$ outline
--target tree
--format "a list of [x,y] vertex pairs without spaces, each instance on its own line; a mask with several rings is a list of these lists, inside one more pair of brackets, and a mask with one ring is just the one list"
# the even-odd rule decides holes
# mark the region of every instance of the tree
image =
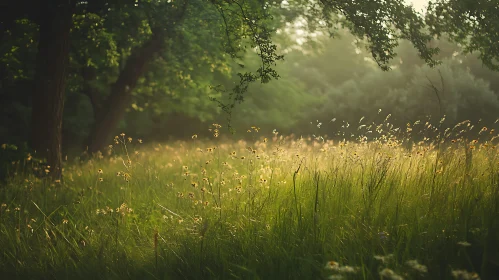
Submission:
[[333,36],[336,30],[341,27],[347,28],[353,35],[366,42],[365,46],[381,69],[388,70],[390,60],[394,58],[396,54],[394,50],[399,44],[399,40],[407,40],[412,43],[417,50],[420,57],[431,66],[436,65],[433,56],[439,50],[428,46],[433,37],[425,30],[425,23],[420,14],[402,0],[370,1],[326,0],[321,0],[317,3],[299,0],[291,2],[295,10],[304,11],[301,17],[306,19],[311,28],[326,27]]
[[62,173],[61,138],[62,120],[63,112],[69,50],[69,35],[72,22],[73,11],[76,6],[76,1],[52,0],[45,3],[30,3],[29,1],[9,2],[3,11],[5,12],[2,23],[2,29],[8,29],[19,18],[27,17],[39,25],[38,51],[36,60],[32,112],[32,147],[37,151],[39,156],[47,158],[52,178],[56,179],[60,178]]
[[[365,46],[380,68],[388,71],[390,60],[396,55],[395,48],[401,38],[411,42],[417,50],[419,56],[431,65],[435,64],[433,57],[437,50],[428,46],[433,37],[426,29],[424,19],[402,0],[370,1],[325,0],[314,2],[301,0],[268,2],[264,1],[215,0],[209,1],[195,0],[173,1],[144,0],[112,1],[71,1],[53,0],[48,4],[31,4],[28,0],[8,3],[2,11],[9,17],[1,22],[2,30],[7,30],[14,19],[29,18],[39,25],[39,56],[35,77],[35,84],[39,85],[33,110],[33,146],[42,153],[48,152],[49,163],[55,170],[60,167],[60,117],[64,107],[64,90],[66,67],[69,56],[68,47],[71,43],[71,65],[82,77],[82,88],[93,105],[95,122],[89,137],[90,152],[101,150],[110,140],[136,93],[146,92],[136,86],[154,82],[144,78],[153,64],[162,61],[164,73],[171,73],[168,66],[184,60],[182,52],[177,49],[178,45],[188,46],[200,23],[213,32],[215,40],[221,47],[209,51],[198,49],[199,59],[217,60],[226,62],[232,60],[241,65],[238,83],[231,89],[225,89],[227,99],[217,99],[221,109],[230,115],[236,104],[243,101],[250,83],[257,82],[265,83],[279,77],[273,66],[282,58],[271,38],[273,30],[287,21],[305,20],[311,30],[324,28],[332,34],[339,28],[347,28],[355,36],[365,42]],[[241,60],[246,50],[256,53],[261,61],[257,69],[246,69]],[[102,20],[104,30],[79,28],[92,20]],[[91,45],[107,49],[105,56],[98,57],[91,49]],[[50,24],[54,25],[56,32],[44,32]],[[96,37],[86,32],[99,32],[104,37]],[[104,62],[109,58],[117,59],[111,63]],[[102,84],[102,80],[109,82],[110,86]],[[193,55],[187,61],[196,61]],[[72,33],[67,32],[75,24]],[[112,69],[107,73],[102,72],[106,69]],[[49,49],[49,42],[55,45]],[[59,177],[57,170],[53,176]],[[77,25],[78,20],[84,24]]]
[[[116,80],[111,87],[109,96],[100,108],[94,107],[96,119],[94,128],[89,138],[91,143],[91,151],[100,150],[107,142],[129,105],[131,94],[139,79],[144,73],[148,64],[178,36],[182,27],[181,23],[188,12],[203,3],[212,5],[224,20],[228,43],[227,52],[234,57],[239,56],[242,50],[240,41],[247,38],[253,43],[253,47],[259,47],[263,63],[257,74],[246,73],[246,78],[267,80],[277,76],[270,66],[278,59],[270,39],[270,33],[263,23],[266,19],[265,4],[257,1],[243,3],[219,1],[204,2],[196,1],[136,1],[87,1],[83,2],[54,0],[47,3],[38,3],[34,4],[29,1],[21,1],[3,5],[1,27],[2,31],[8,30],[18,18],[27,18],[39,24],[38,52],[35,79],[35,91],[32,112],[32,145],[42,157],[46,157],[51,168],[52,177],[58,179],[61,175],[61,129],[67,66],[69,57],[69,36],[75,12],[100,14],[105,16],[110,11],[118,10],[123,13],[133,13],[139,17],[139,24],[146,23],[149,36],[132,47]],[[92,78],[92,72],[82,72],[87,80]]]
[[75,6],[75,1],[66,1],[59,0],[53,1],[41,7],[42,14],[39,21],[39,35],[38,50],[35,74],[35,87],[33,93],[32,118],[32,146],[42,157],[46,157],[53,178],[56,179],[60,178],[62,174],[62,155],[61,151],[62,139],[62,121],[64,105],[66,85],[69,49],[69,35],[72,24],[72,17]]
[[479,52],[479,57],[486,66],[492,70],[499,71],[499,46],[497,43],[499,40],[499,6],[497,1],[483,0],[472,1],[462,0],[436,0],[429,3],[426,22],[429,27],[431,32],[438,37],[446,36],[451,40],[462,45],[465,53]]

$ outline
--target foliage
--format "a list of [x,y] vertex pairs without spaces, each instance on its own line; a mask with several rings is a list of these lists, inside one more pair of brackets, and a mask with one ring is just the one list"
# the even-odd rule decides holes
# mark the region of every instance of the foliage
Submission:
[[[476,122],[481,117],[489,122],[495,120],[496,113],[499,108],[498,96],[489,89],[489,85],[484,81],[473,77],[470,73],[454,63],[449,62],[444,65],[433,70],[425,66],[414,68],[409,79],[399,71],[393,71],[389,73],[383,73],[379,71],[373,71],[357,80],[349,80],[336,87],[329,90],[327,94],[327,101],[323,103],[322,120],[328,120],[333,118],[344,119],[352,123],[364,116],[368,122],[379,119],[378,108],[386,114],[393,114],[392,122],[397,126],[430,116],[435,120],[446,115],[449,122],[453,124],[469,119]],[[481,114],[477,115],[478,110]]]
[[[425,61],[433,65],[438,59],[451,66],[443,66],[447,75],[443,78],[449,95],[462,96],[451,100],[464,100],[462,104],[445,105],[459,107],[457,119],[472,115],[478,105],[468,106],[471,92],[477,92],[478,100],[486,103],[492,113],[496,105],[491,91],[499,90],[497,74],[482,68],[480,62],[487,58],[467,54],[474,39],[456,33],[459,22],[439,18],[442,2],[432,4],[427,20],[431,30],[424,30],[422,20],[413,10],[397,0],[378,2],[365,5],[361,2],[339,1],[320,1],[316,3],[296,1],[265,3],[254,1],[236,2],[218,1],[196,1],[189,4],[186,16],[173,37],[165,41],[166,48],[151,62],[133,90],[125,118],[120,122],[119,130],[133,131],[142,137],[165,139],[169,136],[187,136],[214,120],[225,122],[223,112],[231,111],[234,129],[243,132],[254,125],[270,130],[274,128],[289,132],[309,133],[308,122],[326,121],[334,117],[351,120],[370,115],[374,118],[377,110],[408,113],[395,118],[415,118],[436,110],[410,103],[424,96],[423,100],[433,100],[434,92],[428,86],[427,74],[436,86],[440,85],[439,73],[423,66]],[[90,1],[77,3],[71,35],[70,69],[63,129],[66,151],[82,149],[97,115],[110,93],[110,85],[116,82],[132,50],[151,38],[155,27],[167,28],[173,4],[167,1]],[[1,112],[2,116],[1,135],[4,142],[22,143],[28,139],[30,102],[37,37],[37,23],[28,15],[2,34],[1,53]],[[460,1],[449,1],[454,17],[464,9]],[[264,85],[257,83],[249,87],[249,81],[266,82],[277,73],[282,77],[277,81]],[[444,38],[468,38],[460,46],[444,42]],[[486,2],[466,7],[485,14]],[[467,95],[458,86],[461,78],[471,90]],[[174,124],[181,120],[186,121],[184,127],[193,127],[183,132]],[[477,36],[493,30],[482,24]],[[393,73],[383,73],[374,67],[393,68]],[[247,101],[233,113],[231,108],[243,99]],[[377,107],[367,112],[360,107],[373,104]],[[441,41],[430,40],[433,33],[441,35]],[[282,53],[287,59],[274,65]],[[490,82],[489,89],[479,78]],[[459,69],[468,67],[471,74]],[[453,87],[460,93],[449,93]],[[327,40],[325,33],[335,36]],[[397,52],[400,60],[392,60]],[[450,114],[458,109],[448,109]],[[474,30],[467,27],[463,32]]]
[[325,27],[332,34],[340,27],[346,27],[355,36],[367,42],[366,48],[372,56],[380,68],[384,70],[388,70],[390,61],[396,56],[395,49],[399,44],[399,40],[407,40],[411,42],[418,51],[418,55],[430,65],[436,65],[433,56],[439,50],[428,46],[432,38],[424,29],[425,25],[421,15],[403,1],[399,0],[375,1],[357,1],[355,2],[343,0],[322,0],[317,3],[306,1],[292,1],[304,11],[304,16],[311,25],[312,29],[319,27]]
[[[454,44],[442,41],[435,45],[441,50],[439,58],[443,65],[433,68],[424,65],[410,44],[404,43],[397,49],[399,60],[391,62],[392,71],[384,72],[378,69],[361,49],[352,47],[356,40],[347,34],[341,34],[340,38],[323,40],[320,46],[313,55],[290,56],[283,64],[286,68],[284,80],[291,80],[293,84],[303,83],[305,90],[300,95],[302,101],[317,99],[307,107],[302,109],[303,112],[292,131],[299,134],[330,134],[344,124],[340,122],[331,124],[332,118],[347,121],[352,125],[351,130],[356,133],[358,119],[364,118],[368,122],[381,120],[388,114],[393,114],[391,122],[398,127],[418,119],[426,119],[429,114],[435,123],[444,115],[448,116],[445,120],[452,125],[467,119],[474,121],[481,119],[486,125],[495,121],[498,107],[497,101],[499,89],[496,84],[497,73],[482,67],[478,58],[473,55],[465,55],[459,47]],[[316,126],[318,122],[330,124],[331,128],[324,128],[318,131]],[[382,114],[378,115],[378,109],[382,110]],[[475,114],[478,110],[482,114]]]
[[5,143],[10,142],[19,144],[27,140],[30,124],[31,93],[33,85],[32,81],[34,73],[34,62],[36,54],[36,39],[34,35],[37,31],[37,26],[26,20],[17,20],[9,31],[4,34],[3,38],[0,42],[0,98],[2,101],[0,103],[0,142]]
[[426,20],[431,32],[440,37],[445,34],[452,40],[463,45],[463,48],[466,53],[478,52],[478,56],[486,66],[493,70],[499,71],[499,49],[496,42],[499,40],[499,6],[496,1],[482,0],[477,1],[457,0],[438,0],[430,2]]

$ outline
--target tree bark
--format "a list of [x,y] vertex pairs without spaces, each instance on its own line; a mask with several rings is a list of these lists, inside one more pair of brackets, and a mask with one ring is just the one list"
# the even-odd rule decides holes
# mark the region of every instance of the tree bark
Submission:
[[89,152],[94,153],[101,150],[111,143],[112,137],[119,123],[123,119],[127,107],[131,101],[132,91],[135,88],[140,77],[145,73],[147,65],[152,61],[157,53],[162,50],[164,43],[164,38],[161,32],[155,32],[150,39],[141,46],[134,49],[126,61],[125,65],[120,74],[116,82],[112,84],[110,94],[98,112],[95,122],[88,139],[89,147],[88,145]]
[[54,0],[41,6],[39,22],[39,36],[38,51],[36,60],[35,85],[33,93],[32,116],[32,146],[36,151],[38,157],[46,158],[50,169],[51,178],[60,179],[62,175],[62,155],[61,151],[62,135],[62,124],[69,53],[69,38],[75,2],[70,0]]

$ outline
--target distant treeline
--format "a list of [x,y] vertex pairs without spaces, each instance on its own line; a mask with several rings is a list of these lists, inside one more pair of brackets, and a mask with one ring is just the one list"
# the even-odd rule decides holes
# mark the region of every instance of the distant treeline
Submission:
[[[281,78],[266,85],[255,84],[251,86],[244,102],[232,113],[231,124],[239,137],[256,137],[246,131],[252,126],[260,127],[262,132],[268,134],[275,128],[282,134],[309,135],[327,135],[339,138],[359,133],[372,123],[381,124],[390,113],[387,123],[405,130],[406,125],[430,120],[436,126],[445,115],[444,127],[451,127],[465,119],[482,126],[491,126],[499,116],[499,73],[488,70],[475,55],[462,55],[460,47],[442,40],[433,43],[440,48],[439,58],[443,63],[433,69],[425,65],[411,45],[404,42],[397,49],[398,56],[392,63],[392,71],[382,72],[366,51],[355,43],[354,37],[345,32],[340,32],[340,37],[331,39],[323,34],[298,46],[292,39],[292,35],[281,32],[275,39],[287,57],[276,67]],[[221,63],[213,68],[193,69],[191,65],[185,65],[187,74],[182,74],[182,64],[176,65],[176,72],[171,72],[172,77],[159,77],[152,74],[141,79],[120,128],[130,135],[152,141],[162,141],[170,139],[187,139],[194,134],[209,136],[208,126],[215,122],[227,127],[227,117],[208,96],[217,96],[218,92],[208,89],[212,85],[231,86],[236,78],[239,66]],[[36,27],[27,21],[20,21],[8,38],[0,43],[0,89],[2,100],[0,107],[0,142],[20,144],[29,139],[33,78],[33,67],[36,51],[35,39]],[[92,125],[94,111],[88,91],[101,90],[109,78],[98,75],[114,75],[107,71],[85,72],[78,65],[81,54],[73,53],[64,117],[63,134],[65,151],[81,151]],[[258,57],[248,56],[246,67],[258,66]],[[166,86],[173,78],[183,87],[171,88]],[[105,43],[111,41],[98,32],[97,37]],[[151,67],[161,67],[161,62],[155,62]],[[157,97],[160,91],[172,93]],[[113,53],[102,53],[112,59]],[[79,28],[89,28],[83,22]],[[105,69],[111,65],[97,65]],[[100,25],[99,19],[93,19]]]

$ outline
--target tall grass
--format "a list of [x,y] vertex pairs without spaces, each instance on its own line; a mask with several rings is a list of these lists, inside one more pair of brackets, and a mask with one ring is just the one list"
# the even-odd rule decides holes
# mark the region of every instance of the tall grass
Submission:
[[[109,149],[85,162],[66,162],[63,182],[53,182],[22,172],[22,163],[12,163],[20,171],[0,188],[0,274],[3,279],[19,278],[28,279],[126,279],[424,279],[493,279],[499,272],[499,165],[494,131],[482,129],[473,141],[462,136],[471,129],[464,123],[446,131],[434,141],[424,137],[422,141],[409,145],[410,134],[417,124],[410,124],[403,131],[392,128],[386,123],[359,128],[360,135],[351,140],[336,141],[317,138],[282,137],[276,133],[264,138],[254,126],[255,141],[200,140],[195,137],[190,141],[147,145],[121,134]],[[429,124],[420,124],[420,131],[437,130]],[[220,127],[215,126],[212,131],[218,136]],[[34,164],[26,160],[24,166]]]

